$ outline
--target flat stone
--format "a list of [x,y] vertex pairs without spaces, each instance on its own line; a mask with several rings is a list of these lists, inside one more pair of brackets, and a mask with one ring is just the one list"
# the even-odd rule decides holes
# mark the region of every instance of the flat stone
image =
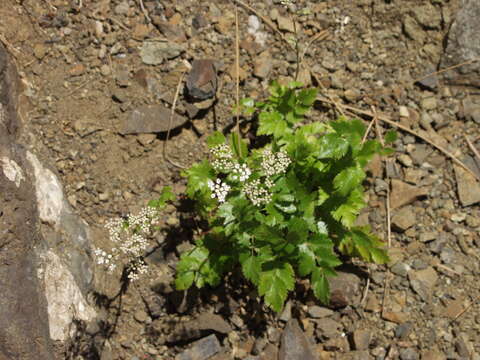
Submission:
[[425,42],[426,36],[425,32],[418,24],[416,20],[412,17],[408,15],[404,17],[403,22],[403,29],[406,35],[413,40],[418,42],[422,44]]
[[352,337],[355,350],[367,350],[369,346],[371,339],[371,332],[367,330],[355,330]]
[[420,359],[420,356],[417,350],[411,347],[409,348],[402,348],[399,350],[400,358],[402,360],[416,360]]
[[[167,131],[169,128],[171,110],[160,104],[154,105],[144,105],[132,111],[129,116],[122,117],[119,121],[118,129],[119,133],[124,135],[128,134],[151,133],[158,133]],[[172,121],[172,129],[183,125],[188,119],[177,114],[174,114]]]
[[277,20],[278,25],[279,29],[285,31],[294,33],[295,31],[295,26],[293,20],[288,17],[281,16],[279,15],[276,20]]
[[210,358],[222,350],[219,342],[216,336],[213,334],[208,336],[193,343],[193,345],[191,348],[184,351],[176,356],[174,360],[206,360]]
[[396,212],[392,218],[392,225],[394,229],[401,232],[405,231],[417,223],[417,217],[413,211],[412,206],[406,206]]
[[409,313],[401,312],[384,311],[382,314],[382,318],[385,320],[399,324],[405,323],[409,320],[411,315]]
[[267,78],[272,68],[272,58],[268,52],[265,52],[260,55],[254,62],[254,76],[259,77],[257,78],[263,79]]
[[328,338],[326,339],[334,338],[340,335],[340,329],[342,328],[342,324],[330,318],[323,318],[323,319],[315,321],[317,325],[316,327],[317,333],[317,335],[323,338]]
[[334,314],[335,313],[331,310],[327,308],[314,305],[315,306],[310,306],[307,313],[308,313],[309,316],[316,319],[328,317]]
[[425,301],[429,300],[431,296],[434,287],[438,279],[438,275],[436,271],[431,267],[422,270],[414,271],[409,272],[408,277],[409,277],[410,285],[415,292]]
[[446,356],[444,354],[437,350],[427,350],[423,352],[422,351],[422,355],[421,359],[424,360],[446,360]]
[[392,210],[411,203],[417,199],[428,195],[428,189],[426,188],[414,186],[397,179],[391,179],[391,187],[390,206]]
[[455,175],[457,183],[457,190],[460,202],[461,202],[462,206],[469,206],[474,204],[480,202],[480,185],[474,177],[460,166],[454,165]]
[[317,360],[314,350],[310,344],[306,336],[300,328],[296,319],[291,319],[287,324],[282,334],[280,350],[278,356],[278,360],[296,360],[300,359],[305,360]]
[[192,64],[192,68],[187,78],[186,84],[189,96],[196,100],[205,100],[214,96],[217,88],[217,79],[214,61],[209,59],[203,59],[199,60],[194,60]]
[[140,55],[142,59],[143,63],[150,65],[158,65],[163,63],[167,59],[173,59],[179,56],[185,49],[183,45],[174,42],[166,41],[144,41],[140,50]]
[[333,308],[340,308],[344,307],[348,305],[353,305],[357,304],[360,300],[361,291],[360,290],[361,279],[356,275],[352,273],[348,273],[340,271],[337,271],[337,276],[328,278],[330,289],[331,296],[329,306]]
[[437,101],[435,97],[427,97],[423,99],[422,99],[420,104],[423,110],[431,111],[437,108]]

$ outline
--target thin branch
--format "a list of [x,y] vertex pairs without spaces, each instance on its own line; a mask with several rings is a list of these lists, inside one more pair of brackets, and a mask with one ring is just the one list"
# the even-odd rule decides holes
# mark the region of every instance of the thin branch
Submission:
[[239,80],[240,67],[239,63],[240,59],[239,46],[239,36],[238,13],[238,7],[239,6],[235,5],[235,37],[236,35],[235,42],[235,56],[236,78],[236,126],[238,145],[238,150],[240,157],[242,156],[241,151],[241,144],[240,123],[240,99],[239,101],[240,93],[239,86],[240,78]]
[[475,62],[480,61],[480,58],[474,58],[474,59],[466,61],[462,63],[451,66],[429,74],[413,80],[413,83],[415,83],[434,75],[436,75],[449,71],[462,66],[470,64]]
[[480,154],[479,152],[473,144],[468,138],[465,134],[464,137],[468,145],[472,151],[478,159],[479,161],[480,159]]
[[472,302],[456,315],[454,319],[451,321],[453,322],[455,321],[466,312],[480,299],[480,295],[478,295]]
[[168,143],[172,127],[173,122],[173,118],[175,114],[175,110],[182,83],[184,77],[185,71],[182,71],[181,75],[180,75],[176,90],[174,97],[169,120],[169,124],[167,132],[165,141],[163,145],[163,155],[164,159],[168,161],[169,163],[178,168],[185,169],[185,167],[174,162],[167,156],[167,143]]

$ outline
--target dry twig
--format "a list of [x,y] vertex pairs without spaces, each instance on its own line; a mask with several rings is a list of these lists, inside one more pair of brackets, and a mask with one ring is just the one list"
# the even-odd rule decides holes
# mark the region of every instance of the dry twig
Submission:
[[462,310],[458,313],[452,321],[453,322],[455,321],[465,313],[479,300],[480,300],[480,295],[478,295],[473,301],[472,300],[468,306],[467,306]]
[[239,37],[238,14],[238,8],[235,4],[235,33],[236,37],[235,42],[235,53],[236,83],[236,127],[238,142],[238,150],[241,156],[241,145],[240,126],[240,122],[239,118],[240,116],[239,83],[239,79],[240,67],[239,63],[240,59],[239,48]]
[[480,154],[479,152],[474,145],[468,138],[465,134],[464,137],[468,145],[472,151],[478,159],[479,161],[480,159]]
[[173,122],[173,118],[175,114],[176,105],[180,91],[182,82],[184,77],[185,71],[183,71],[180,75],[176,90],[173,101],[171,109],[171,111],[169,119],[169,124],[167,132],[165,141],[163,144],[163,155],[164,159],[174,166],[178,168],[185,169],[185,167],[181,165],[176,163],[169,158],[167,154],[167,143],[168,143],[172,127]]

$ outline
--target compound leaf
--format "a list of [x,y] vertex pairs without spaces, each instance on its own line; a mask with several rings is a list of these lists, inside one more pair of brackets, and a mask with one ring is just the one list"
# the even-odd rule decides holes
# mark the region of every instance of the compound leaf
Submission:
[[294,271],[290,263],[280,262],[269,263],[270,269],[262,272],[260,275],[260,279],[258,289],[260,295],[264,297],[267,304],[269,306],[276,312],[280,312],[287,297],[289,291],[293,290],[294,286]]

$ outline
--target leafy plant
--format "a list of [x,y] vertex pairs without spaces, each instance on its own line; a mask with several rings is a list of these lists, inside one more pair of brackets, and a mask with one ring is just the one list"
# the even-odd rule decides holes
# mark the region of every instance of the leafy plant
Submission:
[[286,87],[273,82],[267,101],[255,104],[252,99],[242,100],[242,108],[247,115],[259,111],[257,135],[267,135],[270,141],[263,147],[252,149],[234,133],[227,138],[218,131],[209,137],[210,158],[194,165],[184,173],[188,180],[187,195],[196,201],[197,210],[208,221],[209,229],[203,237],[197,239],[194,247],[183,254],[177,267],[176,288],[182,290],[193,286],[218,285],[225,273],[240,267],[244,277],[254,284],[269,306],[276,311],[281,310],[289,292],[293,290],[296,277],[308,277],[315,296],[325,304],[329,299],[329,284],[326,277],[335,276],[335,268],[342,264],[338,254],[357,256],[367,261],[386,263],[388,259],[383,243],[365,227],[355,226],[356,217],[365,205],[362,183],[366,176],[364,168],[375,153],[386,154],[390,152],[374,140],[362,141],[366,130],[361,121],[341,118],[328,123],[315,122],[301,125],[316,99],[316,89],[301,89],[301,83],[293,82]]

